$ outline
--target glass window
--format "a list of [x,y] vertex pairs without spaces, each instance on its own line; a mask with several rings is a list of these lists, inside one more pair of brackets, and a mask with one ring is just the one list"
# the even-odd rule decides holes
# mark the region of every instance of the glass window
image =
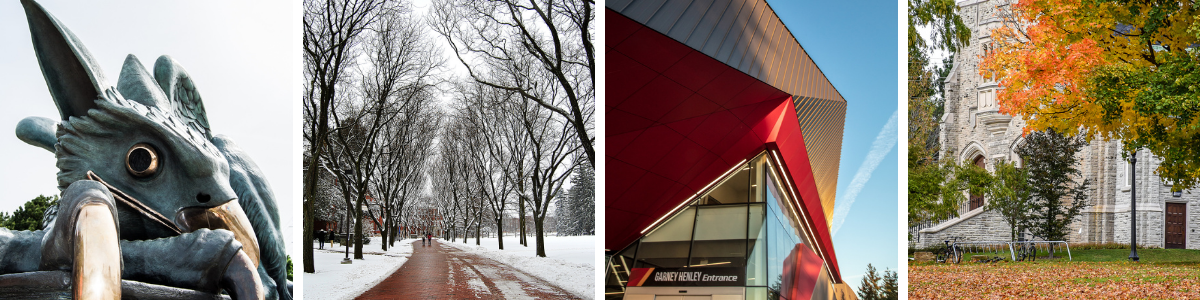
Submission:
[[763,202],[764,197],[765,185],[765,173],[768,166],[765,153],[756,158],[750,163],[751,167],[749,185],[750,183],[749,191],[751,195],[751,202]]
[[768,293],[766,288],[758,287],[746,287],[745,298],[747,300],[768,300]]
[[787,262],[794,262],[798,247],[813,247],[805,238],[800,220],[777,186],[778,178],[766,157],[762,155],[754,159],[721,182],[710,192],[642,238],[640,242],[614,255],[608,272],[618,273],[615,280],[621,282],[621,275],[628,276],[627,270],[620,270],[621,266],[638,268],[725,267],[746,267],[746,299],[767,299],[778,298]]
[[695,238],[697,240],[716,240],[739,239],[746,239],[747,209],[745,205],[738,205],[736,206],[708,207],[699,208],[697,216]]
[[687,241],[691,239],[692,229],[694,223],[695,211],[695,207],[689,207],[647,235],[642,241],[647,242],[676,241]]
[[639,268],[648,267],[683,267],[687,265],[687,260],[691,244],[692,229],[695,219],[695,208],[689,207],[643,238],[639,246],[635,267]]
[[768,183],[768,188],[766,196],[767,208],[765,223],[768,238],[767,265],[767,273],[768,287],[777,293],[783,281],[783,271],[785,263],[797,247],[805,247],[805,243],[799,236],[799,227],[792,221],[786,205],[781,202],[785,200],[777,196],[779,191],[775,185],[773,178]]
[[734,206],[702,207],[698,209],[691,262],[689,266],[696,267],[710,266],[733,267],[743,266],[746,255],[746,243],[747,207],[743,205]]
[[669,242],[642,242],[638,250],[636,268],[645,268],[649,267],[662,268],[677,268],[686,266],[690,241],[673,241]]
[[707,194],[701,198],[700,205],[706,205],[731,204],[748,202],[749,195],[749,181],[750,167],[746,166],[733,173],[728,179],[720,183]]
[[764,172],[767,166],[765,153],[753,159],[748,163],[722,181],[717,184],[717,186],[698,200],[698,205],[709,205],[730,204],[752,202],[762,202],[762,189],[764,178]]
[[694,241],[690,267],[740,267],[744,266],[746,254],[746,239],[738,239],[736,240],[724,240]]
[[[767,286],[766,261],[766,237],[767,233],[763,223],[765,205],[759,204],[750,205],[749,212],[749,238],[748,242],[751,253],[747,262],[747,286]],[[747,297],[747,299],[761,299],[759,298],[753,298]]]

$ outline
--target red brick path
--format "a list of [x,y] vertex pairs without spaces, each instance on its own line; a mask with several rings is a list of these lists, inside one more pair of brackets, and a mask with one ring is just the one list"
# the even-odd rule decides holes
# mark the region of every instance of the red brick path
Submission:
[[413,254],[403,266],[383,281],[355,299],[579,299],[579,298],[543,280],[490,259],[461,251],[451,246],[443,246],[440,241],[435,241],[432,246],[422,246],[419,241],[415,241]]

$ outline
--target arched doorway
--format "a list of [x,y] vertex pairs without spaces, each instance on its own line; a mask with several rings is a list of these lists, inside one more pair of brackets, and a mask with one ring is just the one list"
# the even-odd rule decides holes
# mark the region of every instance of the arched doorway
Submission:
[[[981,194],[976,194],[972,193],[970,196],[969,206],[969,210],[974,210],[984,205],[984,196]],[[986,170],[986,160],[981,154],[980,156],[976,156],[973,162],[975,166]]]

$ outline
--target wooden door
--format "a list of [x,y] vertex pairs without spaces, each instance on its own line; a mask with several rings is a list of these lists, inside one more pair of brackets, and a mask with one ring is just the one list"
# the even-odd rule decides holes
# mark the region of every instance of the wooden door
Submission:
[[1185,203],[1166,203],[1165,234],[1165,248],[1172,249],[1183,249],[1186,247],[1185,236]]

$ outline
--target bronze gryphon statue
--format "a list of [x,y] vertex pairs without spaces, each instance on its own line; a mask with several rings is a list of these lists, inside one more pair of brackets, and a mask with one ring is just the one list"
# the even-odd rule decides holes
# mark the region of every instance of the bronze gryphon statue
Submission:
[[33,0],[22,0],[38,60],[61,120],[30,116],[19,123],[15,133],[22,141],[55,153],[61,201],[46,213],[43,231],[12,231],[0,228],[0,298],[148,299],[173,298],[291,299],[291,285],[286,276],[286,256],[274,196],[260,169],[229,139],[211,134],[201,97],[188,74],[171,57],[163,56],[156,61],[151,75],[132,54],[127,57],[115,86],[110,84],[79,39]]

